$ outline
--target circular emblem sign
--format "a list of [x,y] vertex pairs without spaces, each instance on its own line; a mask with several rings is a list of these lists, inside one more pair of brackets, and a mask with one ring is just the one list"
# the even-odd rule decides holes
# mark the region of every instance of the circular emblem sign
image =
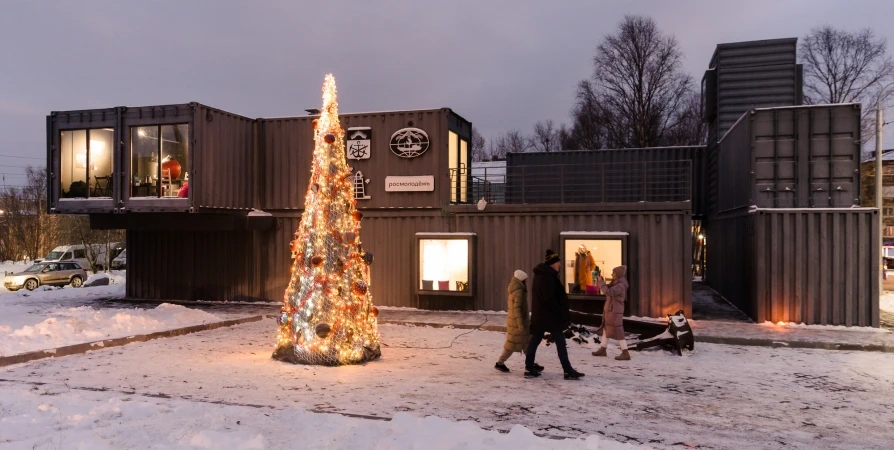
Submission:
[[428,148],[430,143],[429,138],[426,132],[418,128],[403,128],[393,134],[390,141],[390,148],[393,153],[404,158],[413,158],[422,155]]

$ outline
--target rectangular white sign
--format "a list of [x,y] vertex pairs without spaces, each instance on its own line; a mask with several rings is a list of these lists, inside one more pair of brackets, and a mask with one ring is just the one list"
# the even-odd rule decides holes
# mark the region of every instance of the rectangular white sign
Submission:
[[385,181],[386,186],[385,187],[386,192],[397,192],[434,191],[434,176],[429,175],[427,176],[386,176]]

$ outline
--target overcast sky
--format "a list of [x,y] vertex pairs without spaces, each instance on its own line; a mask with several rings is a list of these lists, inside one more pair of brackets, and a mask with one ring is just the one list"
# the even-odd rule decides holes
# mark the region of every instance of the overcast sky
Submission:
[[[794,1],[524,1],[462,0],[440,1],[233,1],[229,0],[111,1],[46,1],[0,0],[0,154],[36,159],[0,157],[0,165],[20,165],[45,161],[45,117],[50,111],[125,106],[138,106],[195,101],[253,118],[301,115],[306,108],[319,107],[322,78],[329,71],[337,77],[341,112],[450,107],[474,123],[486,138],[514,128],[529,133],[537,119],[567,122],[577,81],[590,75],[593,50],[604,35],[612,33],[625,14],[645,14],[654,18],[662,30],[677,37],[685,56],[685,68],[699,81],[717,43],[802,36],[814,26],[826,23],[850,29],[871,27],[894,47],[894,1]],[[22,173],[20,168],[0,167],[2,173]]]

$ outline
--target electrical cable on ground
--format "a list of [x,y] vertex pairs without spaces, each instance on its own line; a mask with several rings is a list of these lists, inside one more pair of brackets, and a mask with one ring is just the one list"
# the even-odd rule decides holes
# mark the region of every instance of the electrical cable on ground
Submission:
[[449,345],[440,347],[429,347],[407,346],[391,346],[381,341],[382,346],[390,348],[411,349],[447,349],[452,348],[453,344],[461,337],[469,334],[475,331],[479,331],[481,327],[485,325],[489,321],[487,314],[482,314],[484,317],[484,322],[478,325],[473,329],[455,336]]

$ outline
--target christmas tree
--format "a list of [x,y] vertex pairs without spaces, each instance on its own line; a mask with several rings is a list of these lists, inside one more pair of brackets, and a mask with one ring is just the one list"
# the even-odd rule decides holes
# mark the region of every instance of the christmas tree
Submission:
[[356,208],[352,173],[346,162],[344,143],[344,131],[339,124],[335,80],[331,74],[325,77],[323,88],[323,106],[318,119],[314,120],[314,149],[311,178],[305,199],[305,207],[299,227],[291,244],[293,262],[291,279],[284,296],[284,306],[278,319],[279,339],[272,358],[293,363],[335,365],[358,363],[378,358],[381,354],[377,326],[377,309],[373,306],[369,286],[369,266],[372,262],[372,255],[361,248],[359,233],[362,215]]

